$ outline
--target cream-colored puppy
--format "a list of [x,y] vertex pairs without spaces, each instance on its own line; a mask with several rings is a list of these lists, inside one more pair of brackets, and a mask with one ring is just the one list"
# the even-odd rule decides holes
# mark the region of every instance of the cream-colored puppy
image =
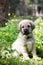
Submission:
[[28,59],[29,59],[29,54],[27,54],[31,51],[33,55],[33,58],[37,58],[36,52],[36,48],[34,42],[34,40],[35,42],[34,37],[32,32],[35,27],[32,21],[27,19],[23,19],[25,20],[22,20],[19,24],[18,28],[20,32],[17,39],[12,45],[12,50],[15,50],[13,56],[15,57],[22,54],[23,56],[23,58]]

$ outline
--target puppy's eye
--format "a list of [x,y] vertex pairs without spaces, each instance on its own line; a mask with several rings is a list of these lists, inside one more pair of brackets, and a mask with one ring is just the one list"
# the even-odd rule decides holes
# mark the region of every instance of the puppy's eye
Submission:
[[26,26],[29,27],[30,27],[30,25]]
[[24,28],[24,26],[21,27]]

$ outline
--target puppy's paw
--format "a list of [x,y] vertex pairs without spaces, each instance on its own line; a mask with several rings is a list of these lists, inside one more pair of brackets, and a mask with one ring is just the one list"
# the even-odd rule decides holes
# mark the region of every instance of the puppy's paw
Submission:
[[16,57],[20,55],[15,51],[12,55],[14,56],[12,57]]
[[23,60],[30,60],[30,58],[28,57],[23,57]]
[[33,59],[37,60],[41,60],[41,58],[37,56],[34,56]]

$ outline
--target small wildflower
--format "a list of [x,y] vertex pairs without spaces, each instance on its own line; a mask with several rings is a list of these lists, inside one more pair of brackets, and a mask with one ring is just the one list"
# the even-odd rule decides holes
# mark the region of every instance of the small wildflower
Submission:
[[42,19],[41,16],[40,19]]
[[37,47],[40,49],[40,46]]
[[7,25],[7,23],[4,24]]
[[41,22],[43,22],[42,18],[40,21]]
[[6,35],[7,36],[11,36],[8,32]]
[[15,21],[18,21],[18,19],[15,19]]
[[9,16],[12,14],[8,13],[8,17]]
[[35,30],[35,34],[38,35],[39,33],[39,31],[37,30]]
[[15,19],[10,20],[13,22],[14,20]]
[[0,32],[0,35],[2,35],[2,32]]

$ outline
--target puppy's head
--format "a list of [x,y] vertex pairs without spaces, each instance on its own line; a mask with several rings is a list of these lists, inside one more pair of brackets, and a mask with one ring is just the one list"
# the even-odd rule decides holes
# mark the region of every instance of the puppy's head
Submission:
[[21,33],[22,31],[22,34],[26,35],[30,34],[35,27],[35,26],[31,20],[25,19],[26,20],[22,20],[19,24],[18,29]]

